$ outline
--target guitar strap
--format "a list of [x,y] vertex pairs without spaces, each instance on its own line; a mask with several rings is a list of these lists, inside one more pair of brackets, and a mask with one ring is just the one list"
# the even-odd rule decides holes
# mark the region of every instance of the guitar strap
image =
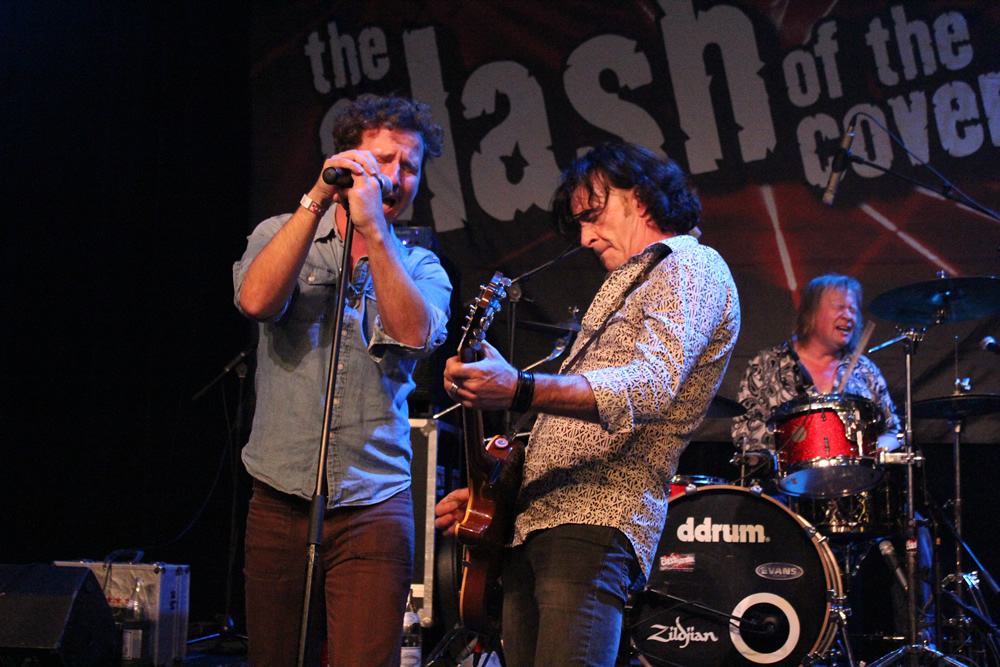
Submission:
[[[608,315],[602,323],[564,366],[560,374],[569,374],[569,370],[582,356],[589,347],[600,335],[609,323],[611,318],[623,307],[629,295],[645,282],[655,267],[673,251],[666,243],[659,243],[649,251],[652,258],[643,270],[637,275],[633,281],[623,293],[615,307],[610,310]],[[512,440],[520,430],[536,412],[529,410],[520,417],[507,434],[508,440]]]
[[614,315],[624,306],[628,296],[646,281],[654,268],[673,251],[666,243],[658,243],[650,252],[652,258],[644,269],[638,274],[630,285],[623,293],[615,307],[611,309],[607,317],[586,342],[575,352],[573,356],[564,366],[561,374],[568,374],[571,367],[581,358],[583,354],[605,329]]

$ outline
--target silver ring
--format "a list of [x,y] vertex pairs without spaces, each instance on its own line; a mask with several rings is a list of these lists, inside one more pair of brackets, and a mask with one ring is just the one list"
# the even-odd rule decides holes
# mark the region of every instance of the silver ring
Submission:
[[453,396],[457,394],[458,389],[458,385],[454,382],[452,382],[448,390],[449,394],[453,395]]

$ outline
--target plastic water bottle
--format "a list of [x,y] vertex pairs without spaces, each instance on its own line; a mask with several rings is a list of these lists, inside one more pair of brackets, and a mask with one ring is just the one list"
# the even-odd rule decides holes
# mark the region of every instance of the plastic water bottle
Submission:
[[122,665],[134,666],[151,664],[150,654],[151,640],[150,633],[151,625],[140,600],[142,594],[143,584],[142,578],[137,578],[132,595],[124,614],[122,624]]
[[403,629],[401,655],[401,667],[420,667],[422,663],[422,630],[419,616],[414,607],[411,589],[408,599],[406,610],[403,617]]

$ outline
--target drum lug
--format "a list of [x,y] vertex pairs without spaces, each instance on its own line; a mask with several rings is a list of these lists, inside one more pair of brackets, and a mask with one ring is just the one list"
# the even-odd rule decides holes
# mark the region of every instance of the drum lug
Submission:
[[824,534],[821,534],[815,526],[807,525],[803,526],[803,530],[810,539],[815,539],[819,542],[822,543],[826,541],[828,537]]
[[754,482],[752,486],[749,488],[749,492],[753,495],[758,497],[762,495],[763,489],[758,483]]
[[829,602],[831,612],[838,614],[842,614],[845,617],[851,615],[852,611],[846,596],[838,595],[836,591],[828,588],[827,593],[827,601]]

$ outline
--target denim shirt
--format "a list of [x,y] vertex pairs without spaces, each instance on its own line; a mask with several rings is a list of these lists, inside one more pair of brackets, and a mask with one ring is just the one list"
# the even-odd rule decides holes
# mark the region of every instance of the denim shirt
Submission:
[[[447,275],[434,253],[419,247],[407,248],[392,234],[403,263],[429,305],[431,325],[422,347],[411,347],[394,340],[382,330],[367,257],[358,261],[347,297],[330,422],[327,466],[328,506],[367,505],[383,500],[410,486],[411,450],[407,398],[415,386],[411,375],[418,360],[431,354],[445,339],[451,288]],[[298,284],[281,314],[260,323],[255,382],[257,401],[251,434],[241,456],[250,475],[285,493],[310,499],[315,489],[336,310],[338,283],[344,247],[334,223],[334,206],[323,216],[298,278]],[[285,214],[262,221],[249,237],[245,254],[233,267],[236,308],[248,266],[291,215]]]

